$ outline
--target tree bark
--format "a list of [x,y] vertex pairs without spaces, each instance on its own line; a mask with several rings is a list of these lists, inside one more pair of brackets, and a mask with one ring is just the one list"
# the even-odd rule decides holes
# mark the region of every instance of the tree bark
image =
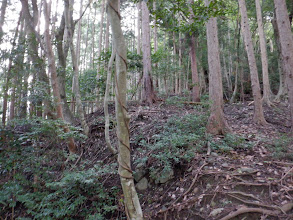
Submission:
[[150,26],[149,10],[147,6],[147,0],[143,0],[141,3],[142,11],[142,39],[143,45],[142,43],[143,55],[143,73],[142,94],[142,102],[151,105],[156,102],[156,95],[154,89],[153,82],[151,74],[152,70],[151,65],[151,60],[150,39],[150,29],[149,24]]
[[109,131],[110,124],[108,107],[109,97],[109,93],[111,85],[112,67],[115,58],[116,52],[113,44],[112,47],[112,53],[108,64],[107,75],[106,86],[104,100],[104,105],[105,123],[105,136],[106,144],[109,150],[115,155],[117,154],[117,150],[112,146],[110,138]]
[[200,100],[199,82],[197,66],[197,61],[196,57],[195,44],[196,39],[193,33],[190,40],[190,57],[191,63],[192,81],[192,101],[197,102],[201,101]]
[[266,41],[263,24],[262,18],[262,14],[261,9],[260,0],[255,0],[257,16],[258,29],[259,33],[259,37],[261,54],[262,69],[263,81],[263,103],[265,103],[269,106],[273,105],[272,104],[270,99],[271,93],[269,78],[268,66],[268,62],[266,45]]
[[245,0],[239,0],[239,4],[241,15],[241,22],[243,38],[244,38],[245,48],[247,52],[249,66],[251,79],[251,83],[253,95],[254,103],[254,119],[255,123],[263,125],[266,125],[267,123],[264,117],[264,115],[261,97],[259,81],[258,73],[257,69],[255,56],[254,52],[252,39],[250,29]]
[[[50,18],[50,5],[47,4],[47,0],[44,0],[44,7],[45,27],[45,31],[44,36],[45,34],[46,53],[48,60],[49,72],[50,70],[51,76],[51,82],[53,90],[53,94],[56,101],[56,105],[57,117],[59,119],[64,120],[62,108],[60,95],[59,90],[59,85],[57,79],[57,72],[55,62],[55,57],[52,48],[51,38],[49,30]],[[77,149],[74,141],[72,137],[71,137],[69,138],[68,139],[68,146],[69,150],[71,153],[75,153]],[[69,132],[69,128],[65,125],[64,126],[64,132],[67,133]]]
[[5,20],[5,16],[7,5],[7,0],[3,0],[2,3],[1,7],[0,22],[0,42],[2,42],[3,32],[3,27],[2,29]]
[[[69,47],[68,45],[68,41],[65,41],[64,37],[65,25],[65,21],[64,12],[59,27],[57,30],[55,35],[57,51],[58,59],[58,76],[57,74],[59,84],[59,88],[63,112],[64,117],[65,121],[71,124],[73,124],[75,121],[74,117],[71,111],[67,102],[67,96],[65,87],[66,81],[65,83],[66,77],[66,70],[67,62],[66,62],[68,54]],[[62,43],[64,42],[65,44]]]
[[293,133],[293,70],[293,40],[290,23],[289,21],[288,12],[285,0],[274,0],[276,16],[277,24],[278,28],[282,54],[282,58],[284,62],[284,69],[285,71],[288,90],[289,102],[290,106],[291,122],[291,136]]
[[[103,32],[104,18],[105,4],[105,0],[102,0],[101,9],[101,13],[100,28],[99,39],[99,43],[97,57],[99,59],[101,55],[102,49],[102,42]],[[99,79],[100,65],[101,67],[102,62],[98,62],[97,73],[97,79]]]
[[137,54],[139,54],[140,56],[141,52],[141,4],[140,0],[137,4],[138,15],[137,20],[137,34],[138,32],[137,39]]
[[65,25],[67,32],[70,49],[72,60],[73,69],[74,73],[73,78],[73,88],[74,94],[76,101],[77,109],[80,119],[84,134],[88,137],[89,131],[89,127],[86,121],[84,112],[81,100],[79,85],[79,72],[78,57],[76,57],[75,49],[73,43],[73,39],[72,26],[74,25],[71,21],[73,20],[71,16],[72,16],[72,13],[70,13],[70,9],[74,6],[70,4],[70,0],[64,0],[65,14],[64,12],[65,20]]
[[[230,131],[228,125],[224,116],[223,107],[223,94],[222,81],[220,61],[218,36],[217,19],[216,17],[210,17],[206,25],[207,31],[208,58],[209,74],[209,94],[211,102],[212,102],[210,111],[211,111],[207,126],[207,132],[214,135],[219,134],[224,134]],[[208,6],[211,0],[205,0],[206,7]]]
[[[192,33],[190,41],[190,57],[191,63],[192,81],[192,101],[197,102],[201,101],[200,100],[200,92],[199,87],[200,83],[199,81],[197,65],[196,50],[196,46],[195,44],[196,40],[195,33]],[[193,0],[189,0],[189,5],[190,19],[190,23],[194,22],[194,14],[191,5],[193,4]]]
[[135,190],[133,177],[130,162],[129,123],[130,117],[127,112],[126,105],[126,94],[127,90],[126,81],[127,72],[126,67],[126,57],[127,53],[126,49],[125,40],[122,31],[120,21],[120,16],[118,6],[118,0],[108,0],[108,14],[110,21],[112,29],[113,36],[114,46],[116,50],[116,95],[116,99],[115,103],[117,124],[117,134],[119,142],[119,150],[118,159],[119,167],[118,172],[120,176],[121,183],[124,195],[124,199],[126,214],[128,219],[143,220],[143,215],[136,190]]
[[50,93],[49,80],[48,76],[46,74],[45,68],[45,64],[43,58],[39,56],[38,49],[38,45],[43,46],[40,43],[40,38],[39,34],[35,30],[35,26],[36,28],[39,18],[39,14],[36,2],[35,0],[32,1],[33,9],[33,15],[32,17],[29,11],[28,0],[21,0],[22,5],[22,9],[26,23],[27,39],[29,47],[29,55],[33,63],[32,68],[36,73],[37,82],[42,86],[44,91],[41,95],[41,101],[37,102],[37,104],[41,108],[37,110],[37,116],[42,117],[42,111],[41,106],[43,101],[45,107],[44,112],[45,116],[47,115],[52,118],[53,116],[51,111],[52,109],[52,105],[51,100],[47,97]]
[[273,27],[274,32],[274,36],[277,47],[278,54],[279,72],[279,89],[277,94],[274,100],[275,101],[279,102],[284,95],[287,94],[287,86],[285,85],[286,79],[285,63],[282,56],[282,50],[280,40],[280,36],[276,19],[276,13],[274,13],[274,17],[271,22]]

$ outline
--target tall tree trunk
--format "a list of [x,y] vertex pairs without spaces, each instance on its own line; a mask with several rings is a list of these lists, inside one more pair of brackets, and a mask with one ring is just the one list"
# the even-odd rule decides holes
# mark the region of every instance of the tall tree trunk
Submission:
[[[97,57],[99,60],[102,50],[102,42],[103,32],[104,18],[105,4],[105,0],[102,0],[101,9],[101,13],[100,28],[99,39],[99,43]],[[97,72],[97,79],[99,79],[99,74],[100,70],[101,62],[98,63]]]
[[274,32],[274,36],[277,47],[278,54],[279,72],[279,89],[277,94],[274,100],[275,101],[279,102],[283,96],[287,93],[287,87],[285,84],[286,80],[285,61],[283,60],[281,44],[279,35],[280,36],[276,19],[276,13],[274,13],[274,17],[271,22],[272,22],[272,24]]
[[[11,78],[12,64],[13,60],[13,56],[10,56],[9,59],[7,71],[4,72],[6,72],[4,88],[3,89],[3,103],[2,124],[5,128],[6,122],[6,116],[8,104],[8,94],[9,86]],[[12,45],[11,53],[13,53],[15,49],[16,43],[16,41],[18,37],[19,32],[19,28],[20,24],[24,17],[23,16],[23,12],[21,11],[15,32],[13,40]]]
[[[64,38],[65,25],[65,21],[64,12],[59,27],[57,30],[55,35],[57,51],[58,59],[58,76],[57,74],[59,84],[59,88],[63,112],[64,117],[65,121],[71,124],[73,124],[75,121],[74,117],[71,111],[67,102],[67,96],[65,87],[66,83],[66,62],[68,54],[69,47],[68,45],[68,41],[65,41]],[[64,40],[65,46],[63,43]]]
[[[192,81],[192,100],[195,102],[199,102],[200,100],[200,92],[199,87],[200,83],[199,81],[197,65],[196,50],[196,44],[195,46],[196,40],[195,33],[192,33],[190,41],[190,57],[191,63]],[[189,0],[189,5],[190,19],[189,23],[195,22],[194,21],[194,14],[191,5],[193,4],[193,0]]]
[[120,176],[121,183],[124,195],[124,199],[126,214],[128,219],[143,220],[143,215],[134,183],[130,162],[129,123],[130,117],[127,112],[126,105],[126,81],[127,72],[126,67],[126,57],[127,53],[126,49],[125,40],[122,31],[120,21],[120,16],[118,6],[118,0],[108,0],[108,14],[110,21],[112,29],[114,45],[116,50],[116,78],[116,99],[115,103],[117,124],[117,134],[119,142],[119,150],[118,159],[119,167],[118,172]]
[[89,127],[86,122],[85,115],[82,104],[81,99],[79,85],[79,70],[78,59],[76,56],[75,49],[73,43],[73,39],[72,26],[74,25],[72,22],[72,14],[69,9],[74,7],[70,4],[70,0],[64,0],[65,14],[64,12],[65,18],[65,24],[67,32],[70,49],[72,60],[74,74],[73,77],[73,89],[76,101],[77,109],[80,119],[84,134],[88,136],[89,132]]
[[[50,5],[47,4],[47,0],[44,0],[44,7],[45,27],[45,34],[44,32],[46,48],[46,53],[48,60],[49,72],[50,70],[51,76],[51,81],[53,92],[54,97],[56,101],[57,118],[64,120],[62,108],[60,95],[59,90],[59,85],[57,79],[57,72],[55,62],[55,57],[52,48],[51,38],[49,30],[50,18]],[[68,139],[68,146],[69,150],[71,153],[75,153],[77,149],[74,141],[72,137],[71,137],[69,138]],[[69,128],[65,124],[64,126],[64,132],[67,133],[69,132]]]
[[105,41],[105,52],[108,52],[109,50],[109,27],[110,25],[108,17],[107,18],[106,26]]
[[196,39],[193,33],[190,40],[190,57],[191,63],[192,81],[192,100],[195,102],[199,102],[200,100],[199,82],[198,76],[197,63],[195,47],[195,41]]
[[141,2],[142,12],[142,39],[143,45],[142,43],[143,55],[143,69],[142,98],[142,102],[152,105],[156,101],[156,97],[154,89],[153,82],[151,74],[152,70],[151,65],[151,61],[150,40],[150,29],[149,24],[150,26],[149,10],[147,6],[147,1],[149,0],[144,0]]
[[32,0],[33,10],[33,15],[32,17],[29,10],[28,1],[26,0],[21,0],[22,5],[22,9],[26,23],[27,40],[29,47],[29,55],[33,63],[32,68],[36,73],[37,82],[39,82],[40,86],[43,87],[43,91],[47,91],[40,95],[41,101],[37,102],[37,104],[40,108],[37,112],[37,116],[42,117],[42,111],[41,107],[43,101],[45,109],[44,110],[45,114],[52,118],[53,116],[51,111],[52,109],[52,105],[51,100],[47,97],[50,93],[49,80],[48,76],[46,74],[45,68],[45,64],[43,58],[39,56],[38,49],[38,45],[43,46],[40,43],[40,38],[39,34],[35,31],[35,27],[36,27],[39,20],[39,14],[36,2],[36,0]]
[[251,82],[252,89],[254,102],[254,119],[255,123],[263,125],[266,125],[267,123],[264,117],[264,115],[261,97],[259,81],[258,73],[257,69],[255,56],[254,52],[252,39],[250,29],[245,0],[239,0],[239,5],[241,14],[242,32],[244,40],[248,58],[249,68],[250,68]]
[[[210,17],[206,25],[207,31],[208,58],[209,74],[209,94],[211,102],[212,102],[210,111],[211,111],[207,126],[207,132],[211,134],[224,134],[230,131],[228,125],[224,116],[223,107],[223,92],[221,71],[219,51],[218,33],[217,22],[217,17]],[[210,4],[210,0],[205,0],[206,7]]]
[[284,68],[286,75],[286,79],[287,83],[289,100],[291,117],[291,136],[293,133],[293,70],[293,40],[290,23],[289,21],[288,12],[285,0],[274,0],[276,16],[277,20],[277,26],[278,26],[280,42],[281,46],[282,56],[284,63]]
[[140,56],[141,52],[141,4],[140,0],[137,4],[138,13],[137,22],[137,34],[138,32],[137,39],[137,54],[139,54]]
[[112,146],[109,133],[110,122],[109,117],[108,103],[109,101],[109,93],[111,85],[112,68],[116,53],[114,46],[113,44],[112,46],[112,53],[108,64],[107,75],[106,86],[104,100],[104,105],[105,123],[105,136],[106,144],[109,150],[115,155],[117,154],[117,150]]
[[3,33],[3,28],[2,28],[4,23],[6,10],[7,6],[7,0],[3,0],[2,2],[1,9],[0,14],[1,12],[0,17],[0,42],[2,41]]
[[268,62],[266,44],[266,42],[264,30],[262,18],[262,14],[261,9],[260,0],[255,0],[257,16],[258,29],[259,33],[259,37],[261,54],[262,69],[263,81],[263,103],[266,103],[269,107],[272,104],[270,99],[271,93],[270,85],[269,81]]

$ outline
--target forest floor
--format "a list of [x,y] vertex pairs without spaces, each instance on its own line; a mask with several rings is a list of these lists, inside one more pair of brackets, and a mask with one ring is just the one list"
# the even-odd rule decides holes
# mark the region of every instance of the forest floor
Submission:
[[[232,133],[226,135],[210,136],[205,133],[205,126],[208,115],[208,106],[204,103],[197,105],[184,101],[178,97],[171,97],[150,107],[140,105],[134,102],[129,104],[132,165],[136,185],[145,219],[188,219],[192,220],[237,219],[293,219],[293,140],[287,136],[290,130],[289,121],[290,117],[287,103],[279,103],[274,106],[264,108],[268,126],[261,126],[253,123],[253,107],[250,103],[226,104],[224,112]],[[90,127],[90,137],[79,143],[78,154],[69,160],[62,153],[66,147],[66,143],[61,144],[52,136],[46,137],[46,129],[41,135],[30,130],[32,126],[24,125],[12,127],[14,135],[18,135],[21,142],[21,155],[19,150],[15,151],[18,157],[11,156],[13,151],[7,146],[2,149],[0,168],[1,173],[11,173],[0,179],[0,219],[13,219],[17,217],[26,217],[25,219],[86,219],[82,216],[88,216],[87,209],[92,217],[87,219],[126,219],[123,204],[123,195],[117,170],[116,159],[105,146],[104,129],[104,113],[102,108],[86,117]],[[117,147],[115,128],[114,104],[109,106],[111,126],[110,137],[113,145]],[[12,187],[18,177],[22,181],[16,188]],[[33,168],[29,169],[33,164],[40,171],[37,177]],[[24,180],[17,176],[15,172],[23,172]],[[40,150],[32,149],[27,147],[40,145]],[[47,183],[46,175],[52,175],[51,182]],[[19,171],[15,169],[17,159],[19,162]],[[18,188],[25,183],[27,188]],[[41,123],[37,120],[34,127]],[[40,162],[31,162],[39,158]],[[103,213],[101,218],[97,213]],[[61,154],[56,152],[58,147]],[[34,134],[37,141],[33,141]],[[47,127],[52,125],[44,123]],[[56,216],[51,218],[43,216]],[[59,146],[54,146],[55,141]]]
[[[265,107],[265,118],[269,124],[265,126],[256,125],[253,121],[253,106],[248,103],[240,104],[226,104],[224,112],[229,125],[232,131],[232,136],[241,137],[241,141],[232,141],[232,145],[250,145],[247,148],[232,146],[230,140],[230,147],[224,144],[225,136],[215,136],[203,144],[201,150],[195,151],[193,157],[187,162],[177,161],[170,156],[172,172],[167,182],[152,180],[150,168],[142,172],[142,176],[146,178],[147,189],[138,191],[145,219],[245,219],[293,219],[293,148],[291,139],[282,136],[288,134],[290,127],[288,105],[280,103],[272,107]],[[130,123],[132,156],[132,162],[143,156],[139,151],[146,142],[151,145],[162,140],[158,137],[163,131],[164,126],[172,118],[180,119],[190,114],[201,114],[205,113],[204,107],[176,101],[168,104],[161,102],[151,107],[146,107],[135,104],[130,105],[129,110],[132,119]],[[107,148],[96,150],[96,146],[103,146],[104,140],[104,124],[91,123],[91,137],[85,144],[88,148],[82,156],[90,158],[94,161],[99,160],[107,163],[114,162]],[[158,167],[159,159],[148,157],[146,163],[147,167]],[[88,116],[88,121],[93,122],[98,118],[103,116],[103,109]],[[108,182],[104,185],[110,187],[119,183],[118,175],[110,177]],[[158,154],[160,150],[148,148],[143,151],[144,155]],[[133,169],[137,170],[137,163],[133,163]],[[110,112],[114,112],[114,107],[110,105]],[[115,140],[114,132],[111,137]]]

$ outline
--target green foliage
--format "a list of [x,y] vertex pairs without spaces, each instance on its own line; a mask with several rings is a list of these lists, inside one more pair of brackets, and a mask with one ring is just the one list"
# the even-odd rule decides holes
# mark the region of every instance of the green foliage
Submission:
[[[4,177],[0,184],[0,216],[7,217],[14,207],[16,216],[25,217],[30,217],[36,219],[62,219],[85,218],[93,219],[93,217],[101,216],[95,219],[107,219],[106,216],[116,210],[115,202],[118,189],[114,187],[106,191],[103,186],[104,176],[107,176],[116,174],[117,166],[115,163],[107,166],[97,165],[90,169],[74,171],[74,166],[70,167],[71,159],[74,163],[77,157],[68,157],[64,150],[59,147],[62,140],[67,138],[68,136],[64,134],[62,127],[63,123],[58,121],[34,118],[29,121],[25,120],[16,120],[11,122],[7,129],[0,129],[0,175]],[[76,140],[84,137],[78,129],[71,128],[72,132],[69,135],[73,136]],[[68,158],[67,163],[68,170],[63,171],[65,158]]]
[[[207,119],[207,115],[205,114],[198,115],[194,114],[184,115],[182,118],[175,117],[170,119],[164,126],[160,127],[161,133],[153,136],[152,143],[147,143],[144,139],[139,142],[141,148],[139,151],[144,155],[149,155],[138,159],[134,163],[145,163],[148,161],[152,161],[152,167],[150,167],[150,176],[155,175],[159,172],[165,172],[167,171],[176,164],[178,164],[190,161],[193,158],[196,151],[201,151],[206,144],[205,137],[205,127]],[[150,154],[146,153],[148,152],[153,152]]]
[[101,173],[109,173],[109,170],[116,170],[116,166],[106,167],[95,166],[97,167],[84,171],[65,173],[64,177],[60,181],[48,182],[42,192],[34,192],[26,193],[17,197],[18,201],[24,204],[28,213],[38,219],[70,219],[78,217],[87,217],[96,212],[99,213],[100,219],[108,214],[116,210],[115,202],[117,191],[114,187],[109,193],[104,188],[101,179],[102,178]]
[[229,133],[225,135],[223,139],[217,140],[212,140],[211,143],[211,147],[213,150],[225,153],[227,153],[234,150],[245,150],[250,149],[252,148],[252,144],[249,142],[243,137]]
[[167,105],[174,105],[178,107],[184,107],[185,104],[183,103],[189,100],[188,99],[187,97],[171,96],[167,98],[165,102],[166,102]]
[[268,145],[268,149],[272,152],[273,157],[280,159],[288,159],[292,161],[293,161],[293,138],[289,136],[285,135],[282,135],[273,142],[273,144]]
[[98,83],[100,87],[102,84],[103,86],[104,77],[101,77],[101,78],[98,82],[97,77],[97,71],[94,69],[87,69],[89,70],[85,70],[83,74],[79,76],[79,81],[81,97],[83,97],[83,100],[91,100],[89,101],[95,100],[97,95],[94,91],[96,90],[97,86]]

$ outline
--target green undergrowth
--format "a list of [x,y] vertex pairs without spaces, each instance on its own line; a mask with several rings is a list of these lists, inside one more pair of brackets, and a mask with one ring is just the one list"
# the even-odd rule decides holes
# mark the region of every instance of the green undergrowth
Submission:
[[148,168],[151,177],[159,176],[157,175],[167,173],[178,164],[185,164],[191,161],[194,157],[196,153],[206,153],[208,140],[211,144],[212,150],[221,153],[226,153],[237,150],[246,150],[251,148],[253,146],[244,138],[233,134],[229,134],[217,140],[206,134],[206,125],[208,117],[208,112],[205,108],[199,107],[195,108],[201,108],[200,113],[188,114],[182,117],[176,116],[169,119],[166,123],[155,130],[161,130],[160,134],[153,135],[151,140],[143,139],[140,134],[138,145],[141,147],[138,150],[142,156],[135,160],[135,164],[146,166],[150,164]]
[[274,140],[272,144],[267,145],[267,147],[272,154],[272,156],[278,159],[285,159],[293,161],[293,137],[291,137],[287,135],[281,135],[280,137]]
[[229,133],[224,136],[224,137],[217,140],[212,140],[212,137],[210,137],[211,141],[209,142],[211,143],[210,145],[212,150],[215,151],[222,153],[228,153],[232,151],[239,150],[237,151],[246,150],[252,149],[252,143],[247,140],[243,137],[233,134]]
[[68,155],[66,147],[66,141],[68,135],[73,136],[77,140],[82,141],[84,137],[80,132],[78,128],[71,127],[71,134],[65,134],[62,128],[63,124],[59,121],[36,119],[29,120],[13,121],[6,129],[0,129],[1,138],[0,143],[0,174],[1,178],[0,185],[0,216],[9,219],[109,219],[117,209],[116,204],[120,188],[117,186],[104,187],[106,177],[116,174],[117,167],[117,163],[105,165],[97,162],[94,167],[85,169],[87,161],[83,161],[82,165],[78,167],[73,166],[78,158],[77,155]]

